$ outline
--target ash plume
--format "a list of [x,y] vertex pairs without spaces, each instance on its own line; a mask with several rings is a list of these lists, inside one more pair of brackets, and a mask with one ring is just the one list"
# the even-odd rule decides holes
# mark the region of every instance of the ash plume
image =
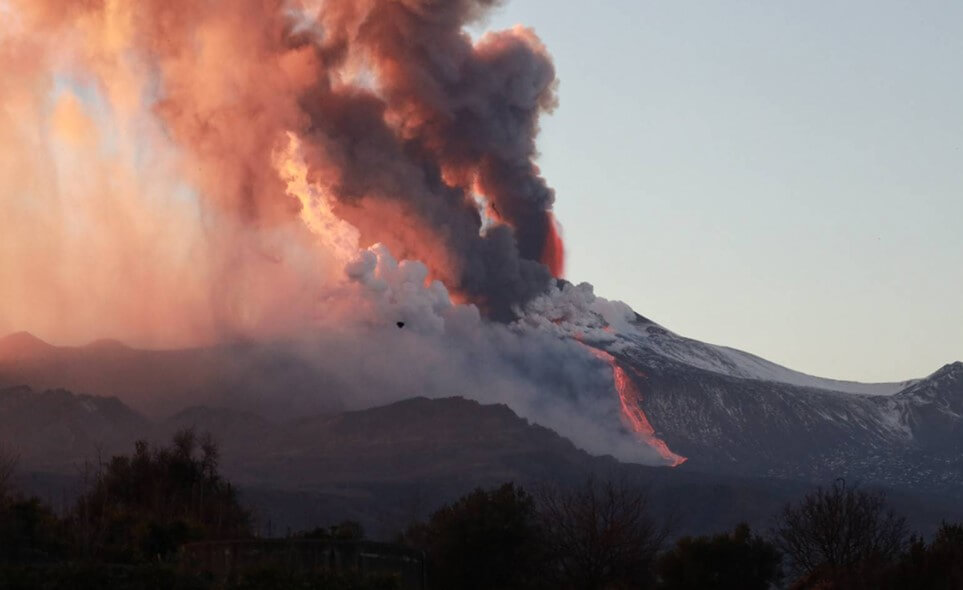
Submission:
[[[534,163],[538,116],[554,107],[555,74],[550,58],[533,33],[522,28],[489,35],[474,43],[462,29],[494,3],[483,1],[324,1],[314,8],[280,0],[242,0],[232,3],[155,0],[128,3],[105,0],[73,4],[16,0],[9,6],[25,33],[5,40],[5,45],[41,53],[51,60],[38,85],[69,77],[83,80],[117,112],[146,106],[180,158],[183,178],[199,193],[204,214],[230,218],[243,227],[274,227],[296,217],[301,205],[289,197],[269,162],[289,132],[301,139],[310,179],[323,187],[338,215],[358,228],[363,246],[385,242],[399,257],[419,259],[456,294],[499,319],[511,319],[513,307],[541,293],[562,268],[562,248],[551,212],[553,196]],[[475,194],[483,199],[495,224],[484,232]],[[216,247],[230,249],[235,236],[216,235]],[[226,251],[228,273],[239,263]]]
[[561,283],[565,249],[552,210],[555,195],[536,166],[539,117],[555,109],[557,81],[552,59],[533,31],[519,27],[472,39],[465,30],[499,2],[492,0],[87,0],[0,0],[0,69],[0,262],[0,333],[27,330],[64,344],[107,337],[146,347],[199,346],[234,340],[298,343],[284,351],[302,356],[339,386],[350,408],[416,395],[453,395],[507,403],[522,415],[554,428],[588,449],[640,460],[661,461],[621,424],[611,367],[545,317],[547,312],[575,295]]
[[[351,281],[338,301],[353,300],[350,317],[332,310],[332,323],[320,332],[287,344],[305,362],[321,365],[341,397],[337,401],[349,409],[369,407],[416,396],[439,397],[459,395],[486,403],[506,404],[522,417],[560,432],[578,446],[596,454],[611,454],[623,460],[665,465],[657,449],[643,443],[623,416],[611,366],[575,339],[560,336],[561,332],[540,328],[544,321],[565,330],[569,323],[607,325],[598,311],[612,305],[572,286],[553,290],[534,300],[540,303],[524,313],[526,319],[507,324],[487,321],[475,306],[452,303],[444,286],[439,281],[426,282],[428,267],[417,261],[396,261],[383,245],[365,251],[347,268]],[[619,315],[621,308],[613,304],[611,314]],[[615,341],[599,327],[598,332]],[[395,325],[403,320],[403,330]]]

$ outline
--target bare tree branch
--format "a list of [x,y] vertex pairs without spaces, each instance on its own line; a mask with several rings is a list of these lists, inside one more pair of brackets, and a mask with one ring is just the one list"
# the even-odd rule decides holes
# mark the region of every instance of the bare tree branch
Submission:
[[6,446],[0,444],[0,500],[4,499],[11,493],[12,481],[19,459],[19,455]]
[[543,488],[537,493],[542,523],[552,562],[551,572],[559,577],[560,586],[586,588],[607,588],[630,582],[633,587],[644,587],[644,580],[650,575],[651,566],[667,535],[666,526],[660,526],[650,512],[647,494],[640,488],[610,481],[600,483],[592,479],[582,486],[569,490]]
[[785,506],[772,533],[775,545],[788,556],[798,573],[810,574],[822,568],[837,569],[852,568],[869,559],[889,560],[905,548],[909,535],[906,520],[887,508],[883,494],[866,491],[855,487],[847,487],[845,481],[840,479],[827,489],[820,487],[796,504]]

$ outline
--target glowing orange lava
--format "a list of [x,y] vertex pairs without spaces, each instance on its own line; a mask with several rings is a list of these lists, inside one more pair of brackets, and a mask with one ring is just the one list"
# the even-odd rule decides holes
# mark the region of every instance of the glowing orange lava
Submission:
[[641,407],[642,395],[635,383],[626,373],[624,369],[617,364],[613,358],[610,362],[613,369],[613,374],[622,409],[623,415],[633,430],[640,435],[647,444],[655,449],[659,454],[670,466],[675,467],[685,462],[687,458],[672,452],[666,442],[656,436],[655,431]]
[[559,225],[553,214],[548,211],[550,233],[547,237],[545,245],[542,253],[541,262],[547,266],[555,278],[563,278],[565,262],[564,243],[562,239]]
[[642,395],[638,387],[634,381],[618,363],[613,355],[605,351],[586,345],[596,357],[608,363],[612,368],[614,382],[619,398],[624,419],[627,424],[645,443],[651,447],[672,467],[677,467],[688,459],[673,452],[663,440],[657,437],[655,431],[641,407]]

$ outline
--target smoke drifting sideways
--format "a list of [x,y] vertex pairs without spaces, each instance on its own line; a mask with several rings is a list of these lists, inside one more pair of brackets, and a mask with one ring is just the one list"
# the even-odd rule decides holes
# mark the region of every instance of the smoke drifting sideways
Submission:
[[0,332],[27,330],[59,343],[75,343],[108,337],[147,347],[185,347],[235,340],[299,342],[297,351],[341,382],[352,406],[361,407],[413,395],[463,395],[509,404],[517,413],[557,430],[588,450],[656,464],[662,460],[622,427],[610,369],[577,343],[526,319],[552,291],[563,270],[564,249],[551,209],[555,197],[535,165],[539,116],[555,108],[557,80],[551,58],[532,30],[517,28],[473,39],[463,30],[497,2],[493,0],[238,0],[229,3],[186,0],[96,0],[66,4],[57,0],[0,0],[0,69],[0,260]]
[[[336,322],[285,346],[307,363],[321,364],[331,392],[336,392],[347,409],[367,407],[417,396],[438,397],[458,395],[487,403],[504,403],[521,416],[560,433],[581,448],[595,454],[609,454],[623,460],[656,465],[672,465],[654,446],[646,444],[623,411],[610,364],[574,338],[562,337],[558,331],[540,328],[545,323],[558,327],[559,314],[580,324],[605,323],[596,310],[609,303],[597,298],[594,309],[570,306],[571,297],[584,298],[588,286],[555,288],[535,299],[539,304],[510,324],[485,320],[476,306],[453,303],[444,286],[438,281],[425,282],[429,271],[423,263],[409,260],[397,262],[383,245],[362,252],[346,269],[350,280],[341,293],[330,299],[331,305],[350,305],[350,314],[334,313]],[[611,334],[600,330],[613,343]]]

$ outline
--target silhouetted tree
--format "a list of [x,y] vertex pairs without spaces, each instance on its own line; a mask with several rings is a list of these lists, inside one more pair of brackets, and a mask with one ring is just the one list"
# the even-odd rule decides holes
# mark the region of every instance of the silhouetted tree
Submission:
[[956,590],[963,587],[963,525],[944,523],[929,544],[918,538],[914,538],[909,549],[896,563],[881,567],[875,564],[863,568],[854,575],[848,578],[840,576],[832,580],[835,588],[842,588],[860,590],[897,590],[923,588],[930,590]]
[[18,460],[18,455],[5,446],[0,445],[0,505],[11,496],[11,483],[16,467]]
[[177,433],[169,447],[152,448],[144,441],[137,442],[133,456],[114,456],[96,475],[91,489],[78,500],[70,517],[76,541],[88,556],[118,561],[132,561],[167,558],[186,541],[244,537],[250,535],[250,515],[239,505],[234,488],[218,474],[218,447],[208,436],[200,440],[191,429]]
[[917,540],[895,572],[888,578],[898,585],[893,587],[906,587],[927,588],[933,590],[951,590],[963,588],[963,524],[943,524],[928,547]]
[[466,590],[507,590],[529,587],[539,568],[540,541],[534,502],[531,496],[522,489],[509,483],[493,490],[478,489],[434,513],[427,524],[413,526],[406,534],[406,540],[409,544],[426,552],[429,565],[429,577],[432,588],[456,588]]
[[246,573],[224,587],[216,590],[400,590],[402,586],[399,578],[389,575],[372,575],[364,576],[350,572],[306,571],[295,571],[281,567],[267,567]]
[[30,567],[0,567],[0,588],[7,590],[234,590],[229,586],[216,585],[204,577],[180,572],[171,565],[151,563],[125,567],[91,563],[61,563],[61,564]]
[[572,490],[544,489],[539,495],[540,517],[550,565],[544,570],[554,588],[590,590],[651,587],[653,581],[652,571],[655,558],[665,539],[667,532],[664,526],[660,526],[649,512],[647,496],[643,490],[609,481],[603,484],[590,479],[585,485]]
[[64,538],[64,525],[51,510],[37,499],[10,498],[0,505],[0,564],[22,564],[45,563],[66,557],[68,548]]
[[18,461],[18,455],[7,447],[0,445],[0,564],[19,564],[44,562],[65,557],[67,546],[63,539],[64,530],[61,522],[51,510],[35,498],[25,498],[13,491],[12,480]]
[[740,524],[733,532],[714,536],[686,537],[679,540],[672,549],[659,558],[657,568],[660,590],[766,590],[781,579],[781,555],[774,545],[759,536],[752,534],[748,525]]
[[355,521],[347,520],[330,527],[320,527],[301,533],[297,536],[304,539],[315,540],[358,541],[365,539],[365,532],[363,526]]
[[775,546],[785,553],[797,573],[812,575],[820,571],[855,571],[859,565],[872,561],[882,563],[890,562],[905,549],[908,541],[906,520],[887,509],[884,494],[847,486],[843,480],[838,480],[829,488],[817,488],[796,504],[787,505],[777,519],[777,523],[772,532]]

